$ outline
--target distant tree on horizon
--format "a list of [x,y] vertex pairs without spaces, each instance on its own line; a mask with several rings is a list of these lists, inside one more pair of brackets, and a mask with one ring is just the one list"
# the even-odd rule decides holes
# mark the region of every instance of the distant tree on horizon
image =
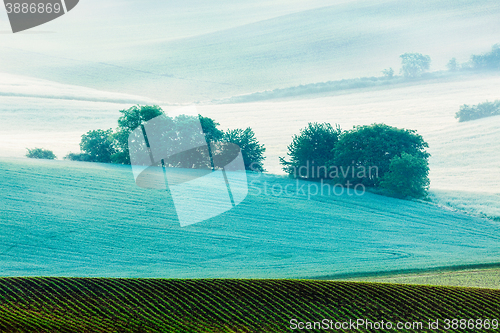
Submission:
[[381,72],[383,73],[385,77],[389,78],[393,78],[395,73],[392,67],[388,69],[385,69]]
[[415,78],[420,76],[426,71],[430,69],[431,58],[427,55],[423,55],[419,53],[407,53],[400,55],[402,62],[401,74],[405,77],[410,78]]
[[459,65],[456,58],[453,58],[448,62],[447,67],[449,71],[455,71],[459,70]]

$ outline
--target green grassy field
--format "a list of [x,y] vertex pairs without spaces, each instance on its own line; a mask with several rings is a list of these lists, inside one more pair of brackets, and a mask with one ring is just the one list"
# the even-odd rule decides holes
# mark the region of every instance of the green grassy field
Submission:
[[[362,319],[373,323],[383,321],[392,323],[395,329],[382,331],[413,332],[419,331],[418,326],[413,329],[396,329],[397,322],[422,323],[423,331],[427,331],[428,320],[439,320],[441,330],[445,328],[445,319],[500,319],[500,290],[450,287],[414,286],[410,285],[299,280],[192,280],[136,279],[42,278],[0,278],[0,328],[1,332],[282,332],[291,331],[291,320],[295,318],[299,322],[318,322],[325,319],[343,323]],[[368,331],[362,324],[358,329],[345,331]],[[449,331],[465,331],[457,329]]]
[[[298,185],[289,179],[276,176],[248,175],[249,195],[240,205],[221,215],[204,222],[181,228],[170,196],[165,191],[140,189],[135,183],[130,167],[93,163],[15,159],[0,161],[0,275],[5,277],[28,276],[138,278],[240,278],[334,279],[398,271],[406,273],[445,267],[498,264],[500,256],[500,225],[496,222],[442,209],[432,204],[384,197],[369,193],[362,195],[306,194],[308,183],[304,181]],[[288,195],[273,195],[270,189],[291,187]],[[304,190],[303,194],[296,192],[301,186]],[[213,204],[207,199],[205,205]]]

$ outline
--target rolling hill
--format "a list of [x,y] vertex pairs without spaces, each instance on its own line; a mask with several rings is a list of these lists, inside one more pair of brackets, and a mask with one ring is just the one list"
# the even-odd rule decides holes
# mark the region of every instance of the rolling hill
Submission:
[[[250,125],[267,148],[266,169],[280,175],[279,156],[284,156],[292,136],[311,121],[325,121],[339,124],[344,128],[377,122],[417,130],[430,144],[432,197],[435,202],[481,216],[500,218],[498,145],[500,141],[498,117],[459,125],[453,117],[461,104],[474,104],[497,99],[499,79],[495,73],[466,75],[446,79],[415,82],[387,87],[358,89],[350,91],[293,96],[294,87],[304,84],[320,85],[327,81],[377,75],[387,67],[399,68],[399,55],[406,52],[420,52],[432,56],[432,70],[443,69],[450,58],[457,57],[459,62],[467,61],[470,55],[488,51],[493,44],[500,41],[498,17],[500,6],[495,0],[465,1],[421,1],[412,4],[402,0],[353,1],[276,1],[272,2],[218,1],[210,6],[194,0],[175,5],[165,1],[135,2],[88,0],[64,18],[25,33],[13,35],[2,33],[0,47],[0,122],[4,126],[0,134],[0,157],[22,157],[27,148],[42,147],[54,150],[60,159],[70,151],[77,152],[81,135],[92,129],[115,127],[118,111],[137,103],[159,104],[169,111],[181,103],[203,102],[198,105],[201,114],[215,118],[225,128],[244,128]],[[210,105],[209,101],[280,88],[287,91],[287,99],[236,104]],[[5,13],[0,10],[0,29],[8,30]]]
[[[0,332],[148,332],[157,331],[252,332],[289,330],[290,320],[319,321],[325,318],[343,322],[358,319],[419,322],[438,320],[445,326],[445,319],[499,319],[499,290],[485,289],[400,285],[393,282],[444,284],[441,270],[492,268],[474,277],[485,281],[471,281],[469,272],[455,274],[453,282],[497,286],[500,254],[500,116],[462,123],[453,118],[460,105],[499,99],[500,76],[493,72],[466,72],[431,75],[429,80],[401,80],[399,84],[314,93],[329,81],[381,75],[381,70],[392,67],[398,72],[401,54],[412,51],[432,57],[432,71],[443,69],[452,56],[462,63],[500,42],[500,3],[496,0],[424,0],[416,2],[401,0],[275,0],[163,1],[86,0],[64,17],[23,33],[11,34],[6,14],[0,9],[0,250]],[[23,158],[27,148],[41,147],[55,151],[59,158],[79,149],[80,136],[90,130],[114,128],[120,111],[135,104],[158,104],[168,112],[194,102],[200,114],[219,121],[222,129],[251,127],[267,149],[265,165],[270,174],[248,173],[249,196],[232,210],[206,221],[181,228],[169,191],[139,189],[129,166],[61,161],[42,161]],[[338,193],[317,193],[318,184],[284,178],[277,157],[285,156],[289,142],[309,122],[327,122],[344,127],[377,123],[417,130],[430,145],[431,202],[407,201],[348,190]],[[317,281],[360,278],[388,279],[393,284]],[[192,211],[215,204],[217,198],[207,197],[191,205]],[[276,90],[286,98],[267,99]]]
[[[331,193],[316,191],[314,183],[293,181],[279,176],[249,174],[249,196],[239,205],[218,217],[184,228],[180,228],[171,198],[166,191],[141,189],[135,185],[130,167],[90,163],[20,159],[0,159],[0,192],[0,260],[2,276],[46,276],[191,278],[330,278],[372,274],[380,272],[407,272],[441,267],[490,265],[499,263],[500,223],[446,210],[429,203],[399,200],[368,193],[359,196],[351,191]],[[206,198],[205,206],[212,204],[212,198]],[[193,210],[204,203],[193,203]]]
[[[220,0],[209,5],[193,0],[174,5],[169,1],[128,2],[88,0],[80,3],[70,15],[25,33],[13,35],[2,34],[0,48],[0,72],[27,76],[107,91],[137,95],[172,103],[187,103],[229,97],[240,94],[334,80],[377,75],[384,69],[392,67],[397,71],[400,63],[399,55],[408,52],[418,52],[430,55],[433,60],[432,70],[444,68],[449,59],[456,57],[461,62],[468,60],[471,54],[487,51],[492,44],[500,42],[499,3],[494,0],[464,1],[440,0],[428,0],[409,3],[403,0],[327,1],[293,1],[253,2]],[[5,14],[1,11],[1,30],[9,30]]]

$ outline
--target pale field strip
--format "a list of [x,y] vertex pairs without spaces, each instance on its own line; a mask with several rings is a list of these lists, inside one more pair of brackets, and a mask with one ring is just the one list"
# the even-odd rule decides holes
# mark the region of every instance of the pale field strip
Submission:
[[392,276],[372,277],[367,277],[350,279],[346,279],[346,281],[355,281],[378,282],[386,283],[409,284],[444,286],[472,287],[477,288],[500,289],[500,269],[496,268],[494,269],[479,269],[447,272],[447,271],[416,274],[401,274]]

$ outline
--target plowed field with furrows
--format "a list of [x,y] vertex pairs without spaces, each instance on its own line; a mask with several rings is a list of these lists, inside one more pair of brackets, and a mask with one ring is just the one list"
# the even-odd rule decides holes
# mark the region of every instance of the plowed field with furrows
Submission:
[[[162,279],[107,279],[85,278],[0,278],[0,332],[284,332],[291,331],[291,319],[301,322],[319,322],[324,319],[341,322],[355,321],[359,319],[375,322],[391,322],[394,326],[399,322],[423,322],[423,331],[426,331],[429,320],[438,320],[444,329],[444,319],[500,319],[500,290],[450,287],[414,286],[407,285],[300,280],[245,280],[223,279],[186,280]],[[414,332],[418,329],[400,330],[392,329],[383,331]],[[361,327],[358,331],[368,331]],[[457,329],[452,331],[468,331]]]

